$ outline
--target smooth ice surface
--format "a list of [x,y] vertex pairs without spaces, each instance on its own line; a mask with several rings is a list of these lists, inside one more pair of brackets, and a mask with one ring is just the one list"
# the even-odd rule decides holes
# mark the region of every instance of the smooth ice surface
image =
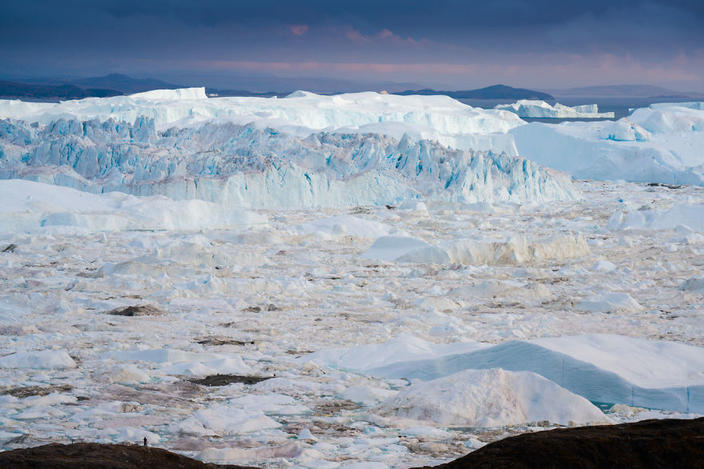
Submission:
[[494,109],[504,110],[512,112],[523,118],[612,118],[615,116],[613,112],[600,113],[596,104],[579,105],[572,107],[557,103],[553,105],[541,100],[520,100],[514,103],[497,105]]
[[19,351],[0,357],[0,367],[7,368],[21,368],[50,369],[75,368],[76,364],[66,351],[42,350],[44,351]]
[[678,204],[666,210],[654,210],[645,208],[641,210],[619,210],[610,218],[608,228],[614,230],[649,230],[653,229],[657,230],[674,229],[680,227],[685,230],[692,230],[698,232],[704,232],[704,204]]
[[587,400],[532,372],[514,372],[496,368],[484,370],[465,370],[445,377],[423,382],[417,382],[381,404],[381,412],[416,420],[424,420],[447,426],[492,427],[547,421],[564,425],[571,424],[601,423],[609,421],[601,411]]
[[342,369],[362,371],[415,359],[423,360],[476,350],[487,345],[474,343],[436,344],[410,334],[403,334],[385,343],[361,345],[353,348],[337,348],[324,350],[302,357],[301,360],[312,361],[323,365]]
[[91,231],[156,230],[244,229],[260,224],[264,221],[254,213],[200,200],[186,200],[176,201],[163,197],[137,197],[118,192],[103,194],[94,194],[58,186],[22,180],[0,180],[0,233],[34,232],[46,228],[57,228],[80,229]]

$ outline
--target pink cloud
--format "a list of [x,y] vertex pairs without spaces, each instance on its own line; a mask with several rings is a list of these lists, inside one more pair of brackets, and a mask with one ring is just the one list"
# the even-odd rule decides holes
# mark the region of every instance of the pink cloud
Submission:
[[385,39],[397,37],[391,30],[387,29],[382,29],[376,36],[380,39]]
[[242,69],[273,72],[314,72],[340,72],[379,73],[421,73],[431,70],[435,73],[460,74],[476,71],[477,66],[468,64],[426,63],[375,63],[353,62],[327,62],[309,61],[295,62],[273,61],[219,61],[198,61],[200,66],[215,69]]
[[370,40],[367,36],[363,35],[359,30],[352,28],[351,28],[347,30],[346,35],[347,38],[353,41],[366,42]]
[[[701,84],[701,76],[696,69],[676,65],[684,60],[680,57],[656,66],[648,63],[642,63],[631,57],[621,57],[610,54],[587,56],[576,54],[523,54],[506,66],[507,57],[501,63],[478,59],[468,63],[427,62],[385,63],[376,62],[318,61],[260,61],[238,60],[207,60],[189,61],[191,65],[214,70],[248,70],[260,72],[277,73],[290,76],[316,74],[333,76],[356,77],[374,75],[397,79],[427,80],[431,83],[439,77],[457,87],[477,87],[505,81],[516,86],[530,87],[546,83],[545,77],[549,75],[552,84],[573,83],[577,86],[596,84],[626,82],[638,79],[657,84],[672,82]],[[704,50],[688,54],[695,58],[704,58]],[[178,60],[179,67],[184,64]]]
[[422,40],[418,41],[410,37],[404,38],[396,34],[388,28],[383,29],[373,36],[365,36],[359,31],[353,28],[352,28],[347,31],[346,35],[348,39],[361,42],[369,42],[375,40],[388,41],[392,41],[399,44],[404,43],[415,45],[426,41]]
[[302,36],[309,30],[309,26],[304,24],[299,24],[301,25],[290,25],[289,28],[292,34],[296,36]]

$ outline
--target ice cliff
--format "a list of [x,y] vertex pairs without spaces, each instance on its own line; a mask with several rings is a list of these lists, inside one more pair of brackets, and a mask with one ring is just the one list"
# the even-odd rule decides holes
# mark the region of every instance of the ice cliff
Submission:
[[399,139],[405,134],[418,139],[432,139],[455,148],[503,152],[516,156],[513,140],[506,132],[524,122],[514,114],[506,111],[473,108],[446,96],[398,96],[367,92],[323,96],[308,92],[298,91],[284,98],[263,98],[241,97],[208,98],[203,87],[177,90],[156,90],[132,95],[107,98],[92,98],[54,103],[30,103],[13,100],[0,100],[0,118],[10,118],[47,124],[62,118],[82,121],[96,119],[102,122],[111,119],[130,123],[141,117],[153,120],[157,130],[166,130],[172,127],[193,127],[205,122],[254,123],[259,128],[271,127],[301,136],[323,130],[347,133],[375,133],[392,136]]
[[201,199],[233,206],[276,207],[348,206],[353,205],[395,203],[405,199],[432,198],[461,202],[494,201],[524,202],[574,198],[578,196],[568,176],[503,153],[455,150],[429,140],[418,140],[405,136],[400,139],[377,134],[315,132],[305,136],[296,136],[269,128],[225,122],[207,122],[199,125],[158,130],[154,118],[139,117],[131,124],[109,118],[105,120],[56,119],[44,125],[9,119],[0,120],[0,177],[26,179],[72,187],[91,192],[120,191],[136,195],[165,195],[174,199]]

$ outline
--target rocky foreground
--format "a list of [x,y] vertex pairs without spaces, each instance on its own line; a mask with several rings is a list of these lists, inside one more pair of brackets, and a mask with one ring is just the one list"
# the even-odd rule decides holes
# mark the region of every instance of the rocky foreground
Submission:
[[[437,467],[447,469],[492,468],[601,468],[629,468],[633,469],[658,468],[704,468],[704,417],[693,420],[651,420],[627,424],[562,429],[524,434],[494,442],[457,460]],[[75,443],[70,445],[53,444],[4,452],[0,453],[0,467],[21,469],[30,468],[57,469],[113,469],[164,468],[175,469],[240,468],[244,466],[208,464],[158,448],[120,444]]]
[[651,469],[658,468],[704,468],[704,417],[693,420],[650,420],[634,423],[562,429],[524,434],[497,441],[454,461],[437,467],[444,469],[507,468],[515,469],[538,468],[604,469],[609,468]]
[[31,448],[19,449],[0,453],[0,467],[5,468],[30,469],[138,469],[143,468],[156,469],[160,468],[179,469],[248,469],[244,466],[209,464],[159,448],[127,444],[72,443],[74,444],[50,444]]

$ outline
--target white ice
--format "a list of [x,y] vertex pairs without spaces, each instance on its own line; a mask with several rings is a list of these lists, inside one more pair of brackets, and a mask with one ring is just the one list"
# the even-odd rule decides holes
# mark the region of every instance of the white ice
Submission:
[[[149,442],[205,460],[268,467],[408,467],[442,463],[504,436],[573,423],[695,416],[704,413],[704,279],[704,236],[701,224],[704,191],[695,176],[701,173],[700,104],[655,105],[617,122],[568,123],[555,126],[527,124],[511,112],[475,109],[444,97],[397,97],[371,93],[322,97],[302,92],[280,99],[238,98],[210,99],[199,89],[150,92],[136,96],[57,103],[0,102],[0,376],[0,443],[2,449],[83,440]],[[236,375],[228,386],[202,386],[196,379],[215,374]],[[585,182],[517,156],[515,141],[528,157],[578,176],[605,179]],[[146,305],[146,315],[118,316],[115,309]],[[613,181],[618,178],[677,184],[653,185]],[[456,406],[441,405],[447,395]]]
[[600,113],[596,104],[589,104],[570,107],[559,103],[553,105],[541,100],[520,100],[511,104],[496,105],[495,109],[510,111],[522,118],[614,118],[614,113],[610,112]]

